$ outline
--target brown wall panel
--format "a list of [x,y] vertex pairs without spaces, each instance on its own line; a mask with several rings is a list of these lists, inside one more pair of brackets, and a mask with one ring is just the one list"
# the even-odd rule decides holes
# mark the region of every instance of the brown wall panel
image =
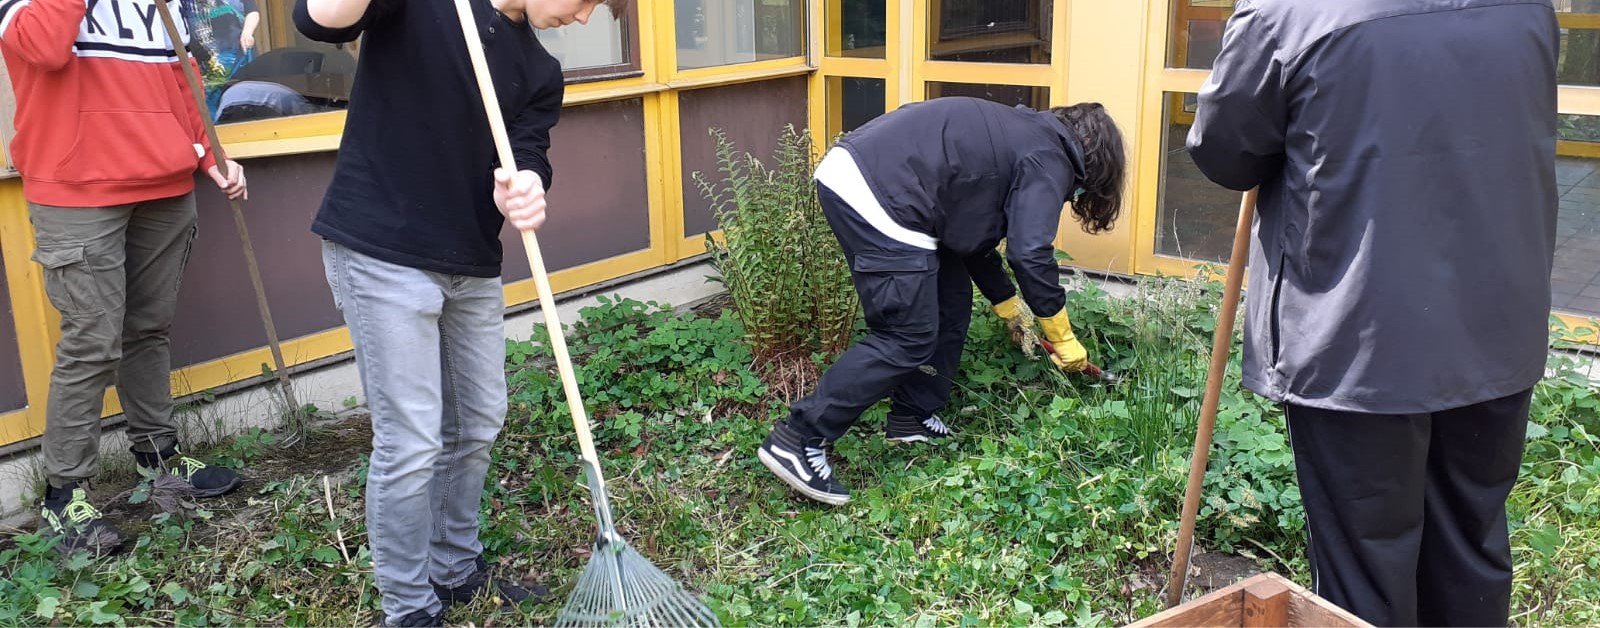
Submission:
[[23,409],[28,405],[18,349],[17,335],[3,257],[0,257],[0,413]]
[[770,158],[785,125],[792,124],[799,131],[807,125],[807,79],[801,76],[758,82],[687,91],[680,94],[680,119],[682,142],[684,237],[690,237],[714,230],[717,225],[709,203],[692,175],[698,171],[713,182],[720,180],[716,159],[715,143],[708,131],[714,127],[722,130],[737,150],[752,154],[770,166]]
[[[547,270],[553,272],[651,247],[642,100],[632,99],[566,108],[552,133],[550,153],[554,175],[549,195],[546,224],[538,231],[539,243]],[[505,246],[504,281],[509,282],[530,278],[531,274],[519,234],[507,224],[501,236]]]
[[[323,273],[319,238],[309,229],[332,174],[336,153],[329,152],[248,160],[244,162],[251,189],[250,199],[242,205],[278,335],[283,341],[342,326],[343,322],[333,304]],[[208,179],[198,179],[199,234],[186,267],[173,334],[173,365],[176,369],[267,345],[239,238],[227,201]]]

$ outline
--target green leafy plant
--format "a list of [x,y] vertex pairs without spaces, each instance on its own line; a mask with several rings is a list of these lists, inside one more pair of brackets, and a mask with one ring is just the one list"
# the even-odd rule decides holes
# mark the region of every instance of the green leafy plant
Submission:
[[848,347],[856,320],[857,300],[843,255],[821,212],[811,174],[816,161],[809,134],[787,125],[768,164],[737,149],[720,129],[712,129],[720,178],[714,181],[698,171],[694,177],[703,194],[710,200],[723,238],[706,237],[712,261],[731,297],[759,372],[763,372],[776,393],[787,399],[809,390],[817,375],[812,354],[836,355]]

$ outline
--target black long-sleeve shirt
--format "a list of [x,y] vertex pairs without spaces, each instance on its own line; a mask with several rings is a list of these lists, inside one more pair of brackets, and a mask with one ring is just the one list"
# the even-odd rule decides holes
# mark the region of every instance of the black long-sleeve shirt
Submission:
[[[453,3],[449,0],[373,0],[357,24],[341,29],[326,28],[310,18],[305,0],[297,0],[294,12],[295,25],[307,38],[337,44],[364,38],[335,172],[312,228],[314,233],[358,252],[390,263],[447,274],[494,278],[501,274],[502,248],[498,237],[505,221],[493,202],[493,171],[499,164]],[[470,0],[519,169],[533,170],[549,189],[553,173],[547,156],[551,129],[558,121],[564,90],[560,64],[541,45],[527,22],[514,22],[494,9],[488,0]]]
[[871,121],[842,138],[837,144],[850,152],[876,198],[898,225],[938,238],[938,247],[965,257],[975,282],[988,300],[1004,300],[1013,294],[993,251],[1003,237],[1007,242],[1006,258],[1029,308],[1040,317],[1054,316],[1064,307],[1065,293],[1060,283],[1054,241],[1066,201],[1084,174],[1082,148],[1076,136],[1054,114],[964,97],[945,97],[908,105]]

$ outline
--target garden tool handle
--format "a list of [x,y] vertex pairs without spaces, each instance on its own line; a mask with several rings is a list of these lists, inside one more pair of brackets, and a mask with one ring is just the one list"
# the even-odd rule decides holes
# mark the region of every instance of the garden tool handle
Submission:
[[[535,233],[530,230],[521,230],[521,236],[537,290],[538,297],[565,394],[577,434],[582,455],[590,467],[598,486],[603,489],[604,483],[586,412],[568,350],[540,248]],[[512,173],[517,172],[517,166],[484,54],[482,44],[468,0],[453,0],[463,33],[473,70],[487,117],[501,167]]]
[[1220,397],[1221,388],[1230,356],[1233,330],[1250,243],[1250,235],[1259,188],[1252,188],[1242,196],[1218,320],[1214,334],[1210,365],[1188,477],[1177,545],[1168,585],[1167,605],[1170,609],[1180,603],[1185,588],[1195,525]]
[[[259,268],[239,199],[229,199],[237,232],[240,238],[243,252],[276,372],[276,377],[289,413],[299,417],[301,410],[292,391],[280,343],[270,311]],[[219,139],[206,102],[201,84],[186,47],[182,45],[176,22],[165,0],[155,0],[155,4],[193,99],[219,170],[226,177],[232,174],[223,145]]]

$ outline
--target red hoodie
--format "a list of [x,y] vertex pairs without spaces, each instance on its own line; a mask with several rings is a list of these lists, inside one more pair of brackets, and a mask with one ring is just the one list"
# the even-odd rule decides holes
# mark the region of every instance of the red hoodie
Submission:
[[[215,165],[198,111],[156,7],[151,0],[0,0],[0,46],[17,99],[16,130],[9,153],[24,182],[24,196],[34,204],[69,207],[104,207],[183,195],[194,190],[194,171]],[[177,0],[168,2],[186,44],[188,36]]]

